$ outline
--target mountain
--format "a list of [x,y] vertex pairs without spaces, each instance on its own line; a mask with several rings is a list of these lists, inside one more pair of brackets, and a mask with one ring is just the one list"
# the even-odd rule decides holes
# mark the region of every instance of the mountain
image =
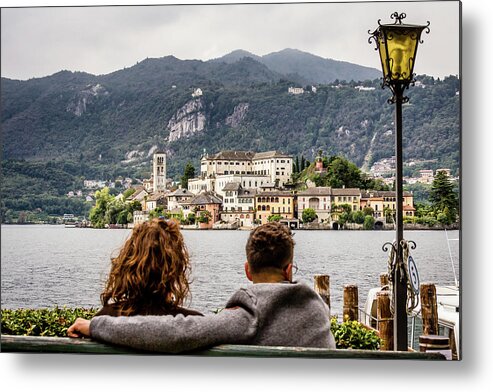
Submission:
[[256,55],[250,52],[243,50],[239,49],[229,53],[219,58],[217,58],[210,61],[214,62],[218,62],[233,63],[242,59],[243,58],[248,57],[246,58],[251,58],[259,62],[262,62],[262,57]]
[[[54,192],[61,198],[69,189],[79,189],[82,179],[113,179],[117,177],[149,178],[152,153],[158,149],[167,152],[168,176],[177,179],[181,176],[185,163],[191,161],[198,171],[201,154],[230,149],[261,151],[278,150],[312,160],[319,148],[332,155],[341,154],[361,167],[394,155],[393,120],[393,106],[386,103],[391,93],[388,89],[380,89],[380,79],[315,84],[316,90],[306,89],[303,94],[294,95],[287,92],[290,87],[307,86],[296,81],[302,68],[296,69],[297,75],[282,73],[267,66],[265,57],[261,62],[240,52],[229,57],[229,62],[218,59],[211,61],[181,60],[171,56],[155,59],[146,59],[130,67],[100,76],[79,72],[62,71],[50,76],[22,81],[1,78],[2,170],[2,199],[9,198],[8,209],[43,208],[36,205],[40,192],[45,192],[44,199],[55,207]],[[449,167],[454,175],[458,174],[460,147],[460,82],[456,76],[438,80],[420,75],[418,85],[407,90],[410,102],[403,107],[404,129],[403,136],[404,160],[431,161],[429,168]],[[273,64],[284,56],[298,56],[290,50],[265,56]],[[417,170],[418,166],[406,170]]]
[[375,69],[354,64],[347,62],[324,58],[305,52],[295,49],[284,49],[284,50],[272,53],[262,56],[258,56],[243,50],[236,50],[220,58],[214,60],[228,63],[232,63],[246,57],[251,58],[265,65],[273,71],[287,76],[291,76],[291,79],[298,79],[303,82],[314,84],[326,84],[339,80],[354,81],[371,80],[381,77],[381,71]]

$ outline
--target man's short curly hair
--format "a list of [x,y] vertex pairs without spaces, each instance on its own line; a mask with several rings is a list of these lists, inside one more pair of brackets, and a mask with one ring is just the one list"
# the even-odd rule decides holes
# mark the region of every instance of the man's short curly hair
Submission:
[[246,252],[247,258],[250,268],[253,273],[257,273],[266,268],[270,268],[283,269],[287,264],[292,263],[294,243],[290,230],[287,226],[276,222],[270,222],[256,228],[251,232],[246,245]]

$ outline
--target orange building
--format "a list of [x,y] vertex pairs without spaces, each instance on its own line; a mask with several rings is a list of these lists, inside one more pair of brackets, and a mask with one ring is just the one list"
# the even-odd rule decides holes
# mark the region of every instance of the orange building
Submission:
[[264,224],[268,222],[268,217],[271,215],[279,215],[284,219],[294,219],[294,195],[288,191],[265,191],[267,192],[262,192],[255,195],[255,201],[256,219],[260,224]]

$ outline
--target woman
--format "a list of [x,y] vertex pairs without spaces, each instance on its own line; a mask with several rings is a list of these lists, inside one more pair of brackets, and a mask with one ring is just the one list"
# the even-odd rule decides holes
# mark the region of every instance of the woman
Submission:
[[151,221],[140,224],[134,228],[131,236],[125,243],[118,256],[112,260],[112,265],[105,289],[101,295],[103,307],[96,315],[126,316],[139,315],[203,315],[199,312],[181,307],[190,292],[188,280],[191,269],[189,257],[178,223],[155,218]]

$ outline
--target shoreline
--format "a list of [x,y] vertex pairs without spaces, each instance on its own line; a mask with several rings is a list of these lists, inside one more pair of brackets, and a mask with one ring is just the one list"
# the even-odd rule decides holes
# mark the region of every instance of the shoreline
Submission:
[[[328,227],[299,227],[291,230],[298,231],[394,231],[395,227],[389,225],[388,227],[383,227],[376,229],[368,230],[361,227],[351,227],[335,229]],[[425,225],[409,224],[404,224],[404,231],[435,231],[456,230],[460,230],[460,225],[458,224],[445,227],[430,227]],[[211,228],[189,227],[191,226],[183,227],[181,225],[180,230],[207,231],[251,231],[256,227],[223,228]],[[39,223],[30,222],[28,223],[1,223],[1,226],[64,226],[63,224]],[[104,228],[82,227],[77,227],[66,227],[64,228],[77,229],[111,230],[121,230],[123,229],[130,230],[134,227],[112,227]]]

